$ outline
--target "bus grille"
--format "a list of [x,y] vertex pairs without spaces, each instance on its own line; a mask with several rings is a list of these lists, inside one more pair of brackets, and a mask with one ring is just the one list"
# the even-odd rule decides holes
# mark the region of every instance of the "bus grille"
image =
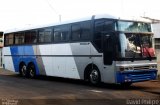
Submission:
[[141,66],[137,67],[133,67],[133,70],[149,70],[150,68],[150,66]]

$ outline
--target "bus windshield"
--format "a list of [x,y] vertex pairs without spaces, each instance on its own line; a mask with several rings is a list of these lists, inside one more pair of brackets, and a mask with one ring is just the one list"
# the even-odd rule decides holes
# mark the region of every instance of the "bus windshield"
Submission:
[[151,32],[151,25],[148,23],[140,22],[136,22],[122,21],[118,21],[118,31],[132,32]]
[[151,57],[155,56],[154,51],[152,47],[152,36],[150,35],[141,34],[125,33],[120,33],[119,37],[120,36],[121,52],[121,56],[125,58],[132,58],[132,57],[136,58],[147,57]]
[[152,44],[152,40],[153,34],[152,36],[150,24],[146,23],[130,22],[119,21],[118,24],[119,27],[117,28],[119,32],[120,47],[121,51],[120,54],[120,58],[130,58],[130,60],[143,59],[147,59],[152,60],[153,56],[154,58],[155,56],[154,50]]

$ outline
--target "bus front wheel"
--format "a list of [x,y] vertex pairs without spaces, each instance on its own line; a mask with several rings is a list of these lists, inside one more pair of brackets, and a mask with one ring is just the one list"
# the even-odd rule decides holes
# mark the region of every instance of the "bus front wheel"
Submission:
[[98,69],[96,68],[94,68],[90,70],[89,75],[89,82],[93,85],[98,85],[100,82],[100,73]]

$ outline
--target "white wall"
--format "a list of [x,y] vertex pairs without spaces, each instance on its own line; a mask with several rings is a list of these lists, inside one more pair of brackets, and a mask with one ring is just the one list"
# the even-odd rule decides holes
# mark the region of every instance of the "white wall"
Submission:
[[155,39],[156,38],[160,38],[160,23],[154,23],[153,25],[152,23],[152,27],[154,34]]
[[[153,32],[154,34],[154,38],[160,38],[160,23],[155,23],[153,24],[152,25]],[[160,79],[160,49],[156,49],[157,62],[158,66],[157,64],[158,70],[158,75]],[[159,42],[159,44],[160,44],[160,43]]]
[[2,48],[0,48],[0,69],[2,66],[3,62],[2,59],[3,57],[2,54],[3,56],[2,52]]
[[[152,25],[153,32],[154,34],[154,38],[160,38],[160,23],[155,23],[153,24]],[[160,79],[160,49],[156,49],[157,62],[158,66],[157,64],[158,70],[158,75]],[[159,44],[160,44],[160,43],[159,42]]]
[[158,71],[158,75],[160,79],[160,49],[156,49],[157,61],[158,66],[157,64]]

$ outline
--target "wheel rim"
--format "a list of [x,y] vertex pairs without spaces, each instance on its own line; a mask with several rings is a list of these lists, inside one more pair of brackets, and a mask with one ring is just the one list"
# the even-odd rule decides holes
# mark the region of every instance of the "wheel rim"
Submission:
[[97,70],[92,70],[90,74],[90,82],[94,84],[97,84],[99,81],[99,74]]
[[26,73],[27,69],[25,65],[23,65],[21,69],[22,75],[22,76],[26,76]]
[[35,75],[34,67],[31,66],[29,70],[30,72],[30,76],[32,79]]

